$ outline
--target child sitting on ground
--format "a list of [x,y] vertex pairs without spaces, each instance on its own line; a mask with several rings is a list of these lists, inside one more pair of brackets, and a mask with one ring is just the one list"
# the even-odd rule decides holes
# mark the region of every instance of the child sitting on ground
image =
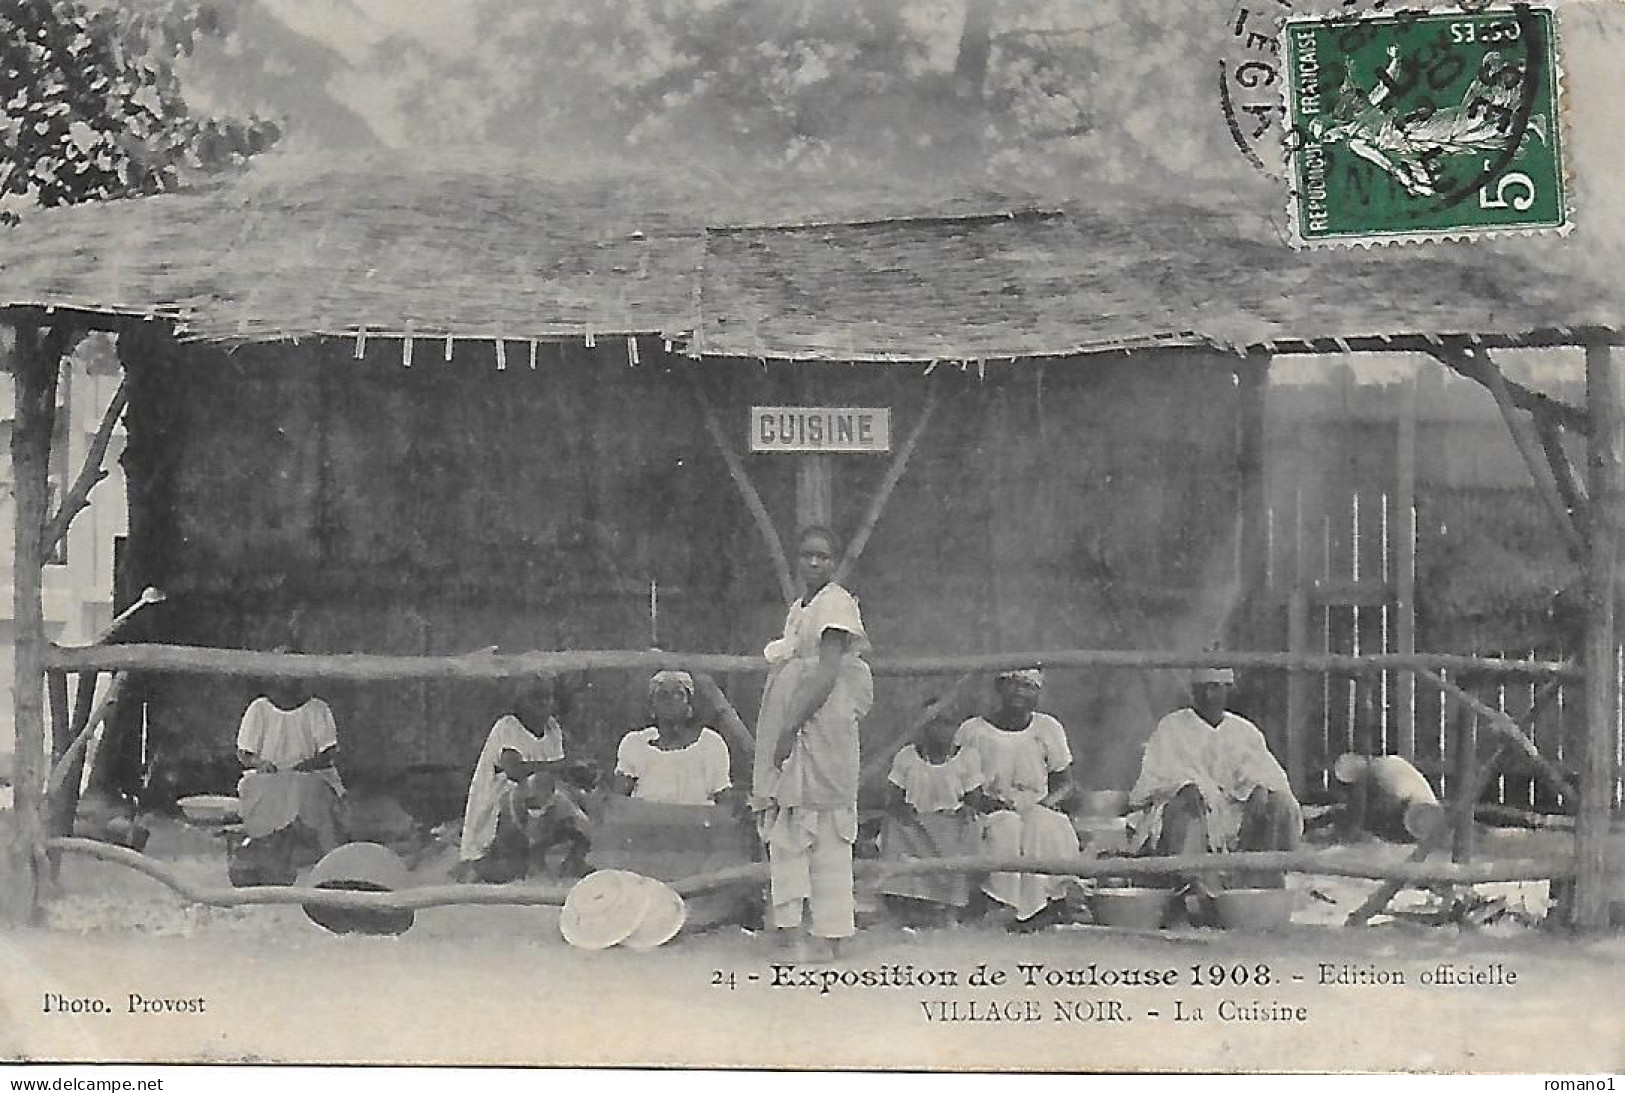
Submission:
[[[966,804],[966,795],[983,783],[977,751],[953,746],[957,724],[943,712],[931,712],[917,743],[905,745],[896,755],[888,779],[888,812],[881,835],[881,860],[897,861],[975,855],[979,847],[979,834],[974,813]],[[906,923],[921,925],[944,924],[970,903],[971,879],[960,873],[891,875],[879,887],[890,908]]]

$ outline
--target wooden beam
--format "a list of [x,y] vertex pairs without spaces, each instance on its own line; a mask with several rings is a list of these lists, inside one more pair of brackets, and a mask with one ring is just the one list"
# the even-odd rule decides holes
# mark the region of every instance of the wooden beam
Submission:
[[78,475],[56,511],[50,518],[44,530],[42,547],[45,554],[49,555],[67,534],[72,521],[77,514],[88,506],[90,493],[109,473],[102,465],[115,428],[128,402],[127,381],[122,379],[103,415]]
[[[1306,672],[1294,671],[1288,674],[1286,703],[1285,765],[1290,785],[1300,797],[1306,790],[1310,691],[1310,679]],[[1308,655],[1311,648],[1309,633],[1310,615],[1302,577],[1296,579],[1288,600],[1288,646],[1295,655]]]
[[690,370],[684,370],[701,413],[704,423],[762,538],[772,563],[785,603],[791,603],[799,597],[795,577],[784,550],[783,543],[763,502],[739,456],[728,440],[714,406],[700,379]]
[[69,331],[60,325],[47,329],[30,323],[17,326],[12,366],[16,406],[11,448],[15,503],[13,585],[14,732],[13,821],[11,836],[3,850],[6,880],[0,884],[0,921],[20,926],[34,921],[39,911],[41,871],[44,864],[43,799],[45,752],[45,711],[43,707],[47,643],[44,626],[42,533],[46,518],[49,464],[61,359],[69,341]]
[[71,784],[76,794],[78,775],[82,770],[82,761],[96,728],[103,724],[115,711],[128,678],[127,672],[114,675],[106,694],[90,713],[62,756],[52,768],[46,789],[47,799],[52,798]]
[[[1430,863],[1357,861],[1309,850],[1141,858],[1083,858],[960,857],[903,861],[862,861],[854,863],[854,876],[865,879],[904,875],[971,874],[1015,871],[1079,877],[1142,877],[1249,869],[1377,879],[1396,877],[1412,883],[1469,884],[1564,878],[1574,873],[1572,858],[1477,863],[1471,866]],[[434,907],[484,905],[557,906],[563,904],[572,886],[484,885],[434,885],[393,892],[364,892],[297,886],[214,887],[196,883],[150,857],[110,844],[84,838],[62,837],[50,839],[51,850],[84,855],[142,872],[192,902],[214,906],[301,905],[380,911],[422,910]],[[761,885],[768,880],[768,864],[756,862],[668,882],[683,897],[741,884]]]
[[1238,506],[1240,519],[1234,582],[1239,591],[1226,622],[1227,648],[1258,648],[1264,635],[1264,600],[1269,562],[1266,448],[1268,426],[1266,400],[1271,356],[1254,352],[1234,368],[1239,405],[1236,442],[1236,469],[1239,483]]
[[[514,679],[540,673],[599,670],[679,668],[712,672],[766,672],[765,660],[754,656],[639,650],[542,651],[508,655],[474,654],[427,656],[359,654],[297,654],[150,643],[66,648],[52,645],[46,649],[45,666],[75,671],[116,670],[245,676],[257,678],[338,679],[358,681]],[[1498,673],[1516,678],[1579,678],[1572,666],[1548,661],[1502,659],[1438,653],[1364,655],[1230,651],[1189,653],[1172,651],[1059,649],[1007,653],[875,658],[869,663],[877,676],[929,676],[972,672],[987,673],[1042,664],[1048,669],[1182,669],[1224,665],[1243,670],[1293,670],[1367,675],[1396,670]]]
[[[1583,435],[1590,434],[1591,418],[1587,411],[1503,377],[1507,393],[1513,405],[1539,417],[1544,417]],[[1463,359],[1460,348],[1453,344],[1447,347],[1418,339],[1412,339],[1397,347],[1431,356],[1453,371],[1482,384],[1483,380],[1477,373],[1472,361]],[[1486,341],[1478,347],[1481,351],[1492,346],[1506,348],[1509,344]],[[1543,343],[1571,348],[1574,343],[1571,338],[1563,342]]]
[[[1470,777],[1460,783],[1448,810],[1446,819],[1421,839],[1409,858],[1410,863],[1422,863],[1452,837],[1463,811],[1470,815],[1476,813],[1476,803],[1493,775],[1501,758],[1514,747],[1503,739],[1491,750],[1491,754],[1477,765]],[[1390,879],[1380,886],[1357,908],[1346,917],[1346,926],[1359,926],[1384,909],[1403,886],[1405,881]],[[1556,681],[1548,681],[1537,693],[1519,725],[1520,732],[1534,725],[1546,703],[1557,696],[1559,689]]]
[[1571,557],[1577,561],[1585,557],[1586,545],[1578,529],[1573,515],[1564,503],[1530,421],[1522,416],[1511,395],[1506,378],[1485,350],[1443,347],[1433,349],[1433,355],[1461,374],[1473,379],[1490,392],[1515,445],[1529,472],[1538,497],[1547,509]]
[[1441,689],[1451,699],[1487,720],[1492,731],[1521,752],[1534,764],[1537,773],[1554,789],[1570,799],[1579,795],[1565,773],[1542,755],[1529,737],[1509,715],[1491,707],[1434,671],[1423,669],[1419,673]]
[[1536,432],[1564,506],[1571,514],[1583,540],[1588,541],[1590,527],[1587,497],[1567,453],[1562,444],[1560,424],[1549,418],[1536,415],[1534,421]]
[[[128,674],[120,672],[115,675],[103,700],[93,709],[86,707],[83,718],[76,717],[77,727],[72,740],[52,767],[46,786],[44,807],[47,838],[71,835],[80,797],[80,789],[91,739],[96,731],[115,712]],[[82,673],[78,696],[82,701],[93,697],[97,677],[96,673]],[[50,881],[54,884],[58,879],[59,854],[53,851],[48,853]]]
[[[1395,652],[1408,656],[1416,653],[1416,541],[1417,537],[1416,514],[1417,440],[1419,382],[1414,376],[1404,385],[1398,425],[1396,459],[1397,469],[1394,506],[1398,526],[1394,573]],[[1395,677],[1396,741],[1398,754],[1414,763],[1416,756],[1415,696],[1415,673],[1402,670]]]
[[[1473,718],[1458,715],[1452,737],[1455,753],[1452,768],[1452,782],[1462,787],[1465,794],[1473,789],[1478,743],[1477,727]],[[1454,809],[1452,831],[1452,860],[1458,863],[1470,862],[1474,857],[1476,837],[1475,807],[1468,807]],[[1484,786],[1478,785],[1472,804],[1476,805],[1477,796],[1482,795]]]
[[67,673],[55,670],[47,672],[47,687],[49,711],[49,724],[51,731],[51,744],[50,751],[53,761],[64,752],[71,738],[70,701]]
[[888,468],[872,497],[864,519],[854,533],[832,579],[838,584],[844,581],[858,561],[885,509],[935,411],[940,393],[942,372],[938,372],[929,380],[925,403],[906,440],[894,455]]
[[1584,657],[1586,676],[1580,800],[1576,827],[1577,872],[1571,922],[1579,930],[1600,930],[1609,927],[1610,879],[1606,853],[1615,783],[1615,732],[1619,697],[1616,672],[1615,577],[1621,522],[1621,425],[1619,381],[1609,345],[1603,340],[1586,345],[1587,400],[1593,426],[1589,439],[1587,460],[1592,533],[1585,561],[1586,617]]

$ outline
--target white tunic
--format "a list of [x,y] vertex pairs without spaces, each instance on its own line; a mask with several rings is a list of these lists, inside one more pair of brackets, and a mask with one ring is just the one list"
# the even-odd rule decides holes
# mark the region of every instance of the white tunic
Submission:
[[625,734],[618,747],[616,772],[634,779],[633,797],[660,803],[687,805],[709,805],[714,795],[730,788],[730,755],[724,739],[711,728],[702,728],[693,743],[679,749],[662,749],[657,745],[658,729],[652,726]]
[[1141,771],[1130,797],[1132,844],[1136,851],[1152,843],[1161,835],[1163,807],[1186,785],[1195,786],[1203,801],[1211,852],[1234,850],[1242,819],[1242,806],[1257,787],[1292,796],[1288,777],[1269,750],[1262,732],[1249,720],[1227,711],[1218,726],[1212,726],[1189,706],[1163,717],[1146,743]]
[[983,778],[977,751],[963,747],[942,763],[933,763],[924,758],[915,745],[907,745],[896,754],[887,780],[903,790],[905,802],[920,813],[951,812],[962,804],[966,793],[982,784]]
[[290,771],[299,763],[315,757],[322,751],[337,746],[336,725],[331,709],[321,698],[312,698],[294,710],[282,710],[268,698],[261,696],[253,700],[246,709],[240,724],[236,746],[275,766],[280,771]]
[[514,750],[522,760],[529,762],[556,762],[564,758],[562,729],[555,718],[549,717],[540,736],[534,734],[515,716],[509,714],[499,718],[490,731],[472,773],[469,792],[466,802],[459,856],[462,861],[475,861],[485,854],[495,837],[502,797],[518,785],[496,768],[503,750]]

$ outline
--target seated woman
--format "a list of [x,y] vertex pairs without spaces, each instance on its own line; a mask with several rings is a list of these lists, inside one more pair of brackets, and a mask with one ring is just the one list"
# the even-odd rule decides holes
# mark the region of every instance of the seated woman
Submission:
[[[896,753],[888,778],[888,809],[880,841],[881,860],[894,861],[976,855],[980,848],[980,826],[965,797],[983,784],[977,751],[955,745],[956,727],[952,719],[938,714],[929,718],[919,743],[906,745]],[[906,921],[918,923],[940,921],[969,903],[970,882],[966,874],[886,876],[879,890]]]
[[[504,883],[527,876],[551,847],[563,843],[568,849],[561,871],[574,876],[586,872],[587,818],[572,788],[592,781],[590,765],[565,759],[563,730],[553,712],[553,688],[548,681],[526,680],[515,688],[507,711],[491,728],[475,766],[465,807],[459,856],[460,869],[487,883]],[[541,735],[534,734],[526,724],[541,725]]]
[[[1079,837],[1066,815],[1056,809],[1073,794],[1070,770],[1072,759],[1064,730],[1054,717],[1035,711],[1043,680],[1038,668],[1000,673],[994,684],[1001,706],[988,718],[974,717],[962,723],[955,738],[959,746],[977,753],[983,778],[981,790],[971,792],[971,806],[981,813],[981,853],[993,857],[1061,858],[1080,855]],[[1061,900],[1072,880],[1058,875],[995,873],[988,876],[981,889],[990,898],[1013,909],[1017,928],[1033,928],[1044,924],[1049,916],[1039,915]]]
[[616,787],[623,795],[653,802],[680,805],[712,805],[731,785],[729,749],[720,734],[699,722],[694,709],[695,682],[688,672],[666,670],[655,673],[647,687],[653,725],[624,735],[617,750]]
[[[750,734],[717,684],[706,674],[662,670],[650,680],[648,693],[654,725],[628,733],[620,742],[614,784],[619,794],[605,797],[593,819],[591,861],[593,868],[629,870],[667,882],[749,863],[758,845],[754,829],[741,813],[742,802],[730,788],[730,749],[723,736],[743,748],[750,744]],[[750,888],[734,888],[685,897],[688,929],[744,920],[756,913]]]
[[329,706],[301,682],[278,682],[247,706],[236,739],[237,756],[245,771],[237,785],[244,843],[238,854],[241,863],[259,862],[238,877],[245,883],[291,883],[299,865],[314,862],[344,841],[340,809],[344,788],[335,765],[338,749],[335,719]]

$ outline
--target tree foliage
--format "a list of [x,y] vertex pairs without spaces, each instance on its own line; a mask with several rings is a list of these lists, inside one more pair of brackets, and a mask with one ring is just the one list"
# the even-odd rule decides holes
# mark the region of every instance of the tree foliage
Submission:
[[470,0],[465,10],[481,31],[479,45],[460,55],[402,34],[385,40],[374,51],[370,75],[384,82],[421,137],[442,141],[698,157],[761,166],[857,171],[880,170],[924,177],[973,174],[1043,179],[1065,174],[1134,184],[1161,173],[1188,179],[1230,172],[1237,166],[1212,89],[1216,41],[1230,30],[1225,11],[1176,0],[1141,0],[1128,4],[1079,4],[1072,0],[598,0]]
[[195,2],[138,3],[97,9],[77,0],[23,0],[0,8],[0,222],[15,221],[19,207],[50,206],[164,191],[190,174],[225,169],[268,147],[281,135],[275,124],[256,117],[241,119],[196,116],[188,107],[174,71],[176,59],[190,53],[201,36],[222,33],[221,15],[211,4]]

